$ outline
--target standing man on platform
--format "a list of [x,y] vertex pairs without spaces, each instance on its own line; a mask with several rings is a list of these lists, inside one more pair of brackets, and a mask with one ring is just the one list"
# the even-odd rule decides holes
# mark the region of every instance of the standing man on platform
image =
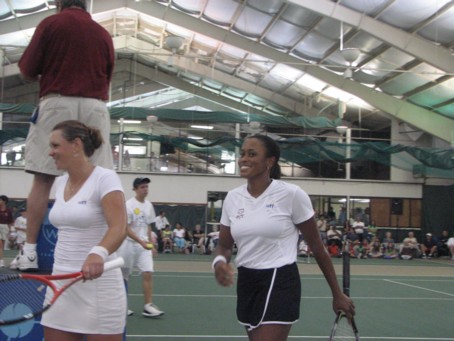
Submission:
[[104,142],[91,158],[93,164],[112,169],[113,165],[111,149],[109,141],[110,129],[110,117],[105,102],[108,98],[108,91],[113,72],[115,56],[113,42],[109,33],[100,25],[94,21],[86,10],[86,0],[56,0],[57,14],[47,17],[38,25],[28,46],[18,64],[23,77],[28,80],[39,80],[40,88],[40,104],[31,117],[31,124],[26,143],[25,171],[34,175],[32,186],[27,201],[28,206],[27,239],[23,249],[15,260],[19,269],[24,271],[38,268],[36,245],[40,228],[47,209],[49,196],[55,177],[63,174],[55,166],[53,159],[48,156],[49,146],[49,136],[52,128],[59,122],[72,119],[80,121],[89,126],[98,128],[103,136]]

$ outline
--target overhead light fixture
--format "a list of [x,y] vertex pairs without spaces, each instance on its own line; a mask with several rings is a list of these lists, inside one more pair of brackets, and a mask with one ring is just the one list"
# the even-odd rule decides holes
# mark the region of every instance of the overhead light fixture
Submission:
[[359,58],[361,51],[357,48],[347,48],[340,50],[340,51],[344,59],[348,62],[349,66],[348,67],[344,72],[343,77],[349,79],[353,78],[352,64]]
[[347,126],[337,126],[336,129],[337,133],[341,135],[343,135],[347,132],[348,128]]
[[143,138],[126,137],[125,137],[124,140],[131,141],[143,141]]
[[139,120],[119,120],[116,122],[120,123],[127,124],[139,124],[143,123]]
[[350,65],[354,62],[359,58],[361,52],[360,51],[358,48],[346,48],[340,51],[343,57]]
[[147,121],[151,124],[156,123],[158,121],[158,117],[154,115],[151,115],[147,116]]
[[259,129],[261,125],[260,122],[254,121],[253,121],[249,122],[250,129],[251,128],[255,130],[258,130]]
[[173,67],[173,55],[175,55],[177,51],[181,48],[184,42],[184,38],[177,36],[167,36],[164,41],[167,48],[168,48],[172,51],[172,55],[170,55],[167,61],[167,65],[171,67],[172,65]]
[[215,127],[208,125],[192,125],[189,127],[197,129],[211,130]]
[[184,38],[177,36],[167,36],[165,39],[165,45],[172,50],[173,53],[176,53],[177,50],[180,49],[183,44],[184,40]]

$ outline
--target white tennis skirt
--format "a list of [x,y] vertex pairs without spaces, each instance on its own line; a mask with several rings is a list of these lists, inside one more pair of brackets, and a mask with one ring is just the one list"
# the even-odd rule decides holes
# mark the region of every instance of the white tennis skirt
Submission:
[[42,316],[41,324],[44,326],[64,331],[85,334],[120,334],[124,332],[126,322],[127,310],[127,302],[125,286],[120,269],[115,269],[104,273],[100,278],[95,280],[81,281],[68,288],[46,312]]

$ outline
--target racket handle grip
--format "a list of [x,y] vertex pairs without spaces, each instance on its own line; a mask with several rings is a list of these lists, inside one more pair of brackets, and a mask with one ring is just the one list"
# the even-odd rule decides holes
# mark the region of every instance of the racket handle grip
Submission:
[[107,262],[104,265],[104,271],[108,271],[117,268],[122,267],[124,264],[124,259],[121,257],[119,257],[115,259]]

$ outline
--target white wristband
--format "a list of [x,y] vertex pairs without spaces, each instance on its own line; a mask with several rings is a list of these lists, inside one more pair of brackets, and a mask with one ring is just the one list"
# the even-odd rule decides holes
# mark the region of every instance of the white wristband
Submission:
[[214,270],[216,263],[220,262],[220,261],[224,263],[227,263],[227,261],[226,257],[222,255],[219,255],[215,257],[212,263],[212,270]]
[[90,250],[89,254],[96,254],[100,256],[103,260],[104,261],[105,261],[109,254],[108,250],[105,247],[101,246],[97,245],[99,246],[95,246]]

